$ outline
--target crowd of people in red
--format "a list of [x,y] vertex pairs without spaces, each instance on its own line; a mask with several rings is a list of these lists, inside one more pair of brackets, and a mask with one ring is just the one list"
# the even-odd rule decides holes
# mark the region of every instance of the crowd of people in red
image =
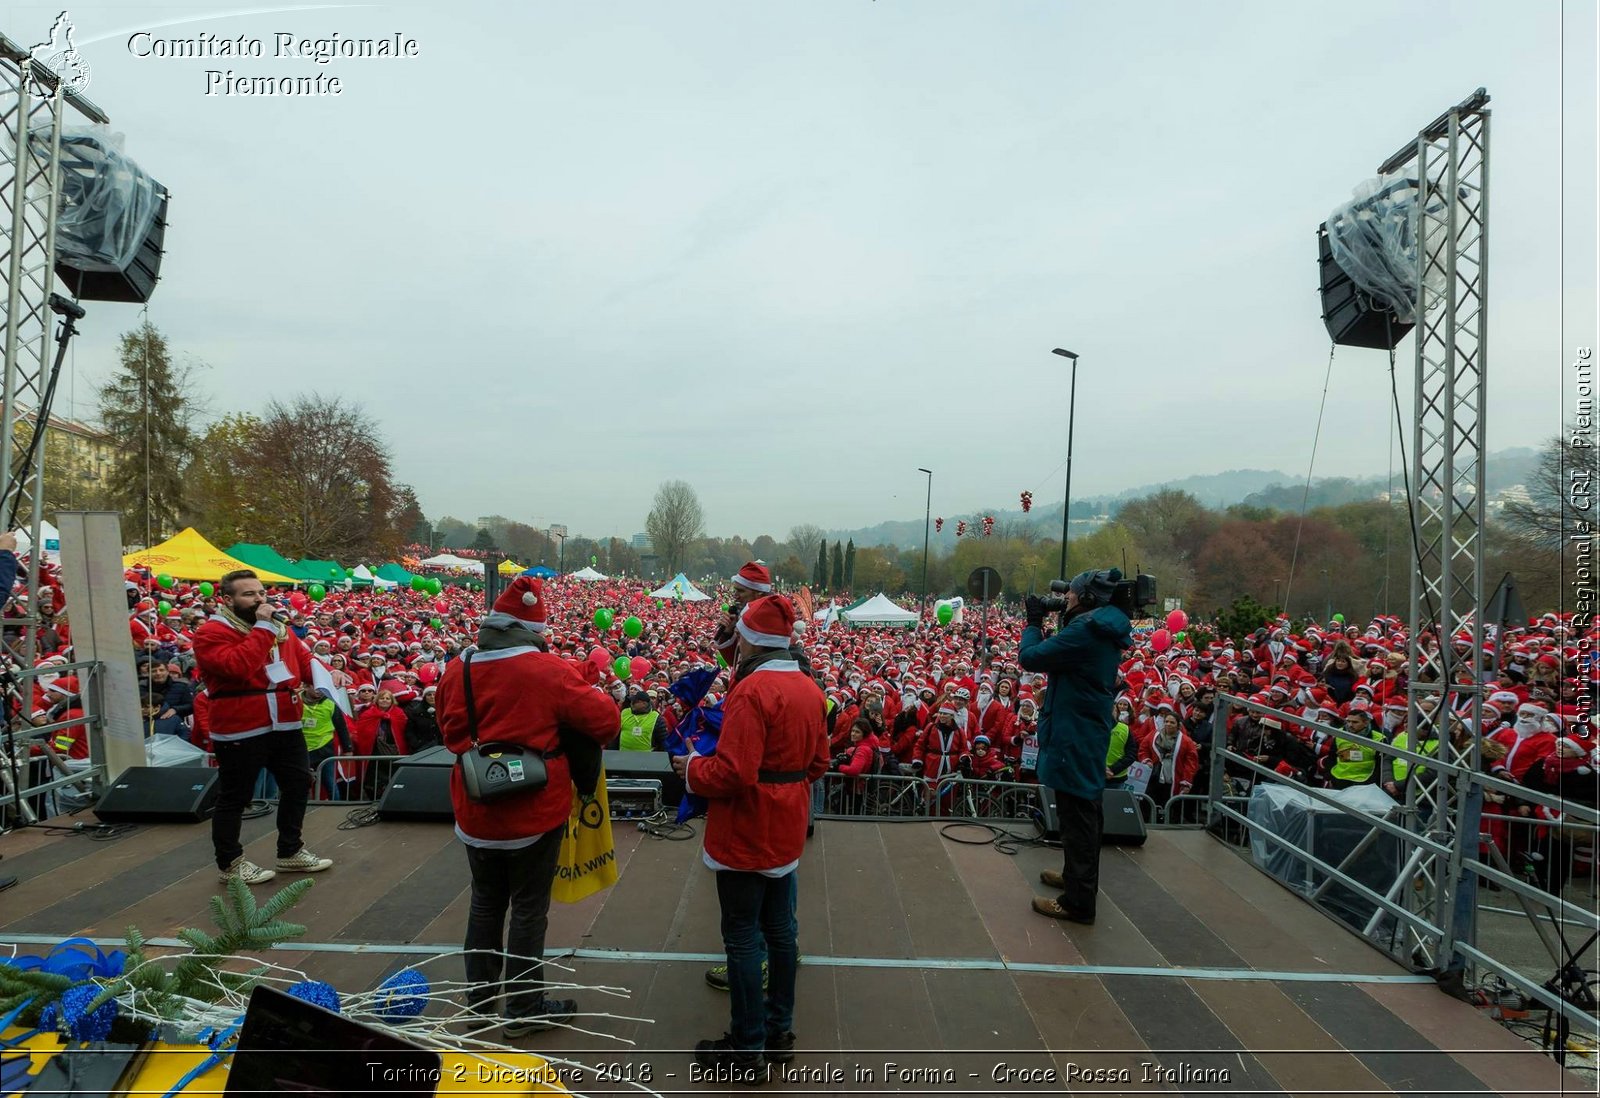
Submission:
[[[1364,627],[1337,621],[1293,631],[1280,619],[1244,637],[1178,641],[1141,629],[1122,666],[1107,784],[1130,782],[1159,806],[1172,796],[1206,792],[1217,695],[1223,691],[1322,726],[1320,730],[1235,708],[1227,727],[1228,747],[1298,780],[1334,788],[1371,782],[1403,801],[1408,783],[1430,780],[1426,769],[1376,751],[1370,740],[1430,754],[1433,744],[1411,745],[1406,727],[1409,636],[1399,619],[1380,615]],[[796,652],[827,695],[830,747],[846,788],[858,791],[874,775],[908,775],[926,780],[930,800],[950,778],[1032,781],[1042,680],[1017,666],[1022,621],[1016,611],[998,608],[990,614],[987,638],[974,621],[909,629],[796,628]],[[322,755],[410,754],[440,743],[433,691],[447,663],[474,642],[484,603],[481,592],[457,585],[434,595],[403,589],[331,590],[315,604],[301,592],[277,592],[290,628],[349,698],[349,717],[308,689],[308,703],[326,706],[335,736]],[[1459,712],[1443,723],[1458,740],[1480,735],[1485,770],[1527,787],[1593,803],[1599,763],[1595,698],[1600,679],[1600,625],[1547,613],[1493,640],[1486,662],[1497,669],[1478,730]],[[670,733],[685,713],[668,688],[690,669],[723,664],[715,629],[740,586],[729,583],[707,602],[656,601],[642,582],[558,580],[546,583],[551,648],[627,711]],[[191,655],[196,633],[215,608],[198,583],[159,591],[147,576],[129,574],[130,640],[141,662],[141,703],[152,732],[175,734],[207,749],[209,698]],[[77,710],[76,679],[48,671],[71,656],[71,635],[58,585],[45,587],[32,715],[39,724]],[[372,794],[370,775],[357,763],[341,767],[322,796]],[[1536,816],[1558,825],[1555,811],[1491,793],[1486,812],[1495,817]],[[1488,829],[1512,858],[1541,836],[1491,820]],[[1425,670],[1442,642],[1464,655],[1472,639],[1425,634],[1417,642]],[[81,731],[74,729],[56,745],[73,758],[87,754]],[[714,706],[727,687],[725,668],[702,704]],[[1228,781],[1242,789],[1252,775],[1230,767]],[[596,610],[611,610],[609,630],[597,629]],[[638,618],[637,637],[621,628],[627,618]]]

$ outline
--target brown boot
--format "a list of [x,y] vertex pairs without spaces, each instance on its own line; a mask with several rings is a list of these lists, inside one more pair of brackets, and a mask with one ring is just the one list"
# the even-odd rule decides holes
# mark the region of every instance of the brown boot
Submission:
[[1060,890],[1065,890],[1065,883],[1061,872],[1053,870],[1046,870],[1041,872],[1040,877],[1041,882],[1050,887]]
[[1056,919],[1064,920],[1086,925],[1093,925],[1095,920],[1093,914],[1088,912],[1078,912],[1062,908],[1056,900],[1048,897],[1036,897],[1032,902],[1032,909],[1037,913]]

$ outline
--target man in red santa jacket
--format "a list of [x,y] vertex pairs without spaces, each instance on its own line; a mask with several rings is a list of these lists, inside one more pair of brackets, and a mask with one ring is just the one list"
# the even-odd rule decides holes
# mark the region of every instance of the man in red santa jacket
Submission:
[[[459,765],[451,770],[451,794],[458,839],[466,846],[473,885],[465,939],[468,1005],[481,1014],[493,1014],[492,1005],[500,995],[504,959],[511,958],[504,1013],[514,1019],[503,1031],[513,1039],[570,1020],[577,1007],[572,1000],[546,999],[539,984],[551,893],[577,781],[580,794],[593,794],[592,779],[573,775],[598,774],[568,753],[562,735],[594,757],[620,730],[620,714],[607,695],[593,688],[574,665],[548,652],[545,636],[547,598],[538,580],[520,575],[499,597],[481,623],[477,647],[447,665],[436,694],[438,720],[445,747],[458,756],[473,749],[472,715],[476,717],[477,743],[509,742],[541,753],[548,782],[535,791],[482,803],[467,796]],[[469,713],[465,675],[470,674],[473,704]]]
[[240,839],[242,813],[250,802],[260,771],[270,770],[279,787],[277,871],[319,872],[334,864],[304,848],[301,837],[310,784],[310,765],[302,724],[301,684],[310,684],[310,656],[301,641],[278,620],[257,575],[251,570],[236,570],[220,578],[218,611],[196,633],[194,654],[209,697],[208,716],[212,748],[220,774],[212,832],[217,864],[224,882],[237,875],[252,886],[272,879],[276,873],[245,860]]
[[[695,1060],[727,1081],[756,1082],[765,1078],[768,1063],[787,1063],[794,1055],[793,1019],[798,952],[795,916],[797,867],[805,844],[810,799],[809,786],[828,770],[823,693],[789,653],[796,612],[786,597],[764,596],[748,603],[737,621],[737,672],[724,704],[724,721],[715,755],[680,755],[672,760],[690,792],[708,799],[703,859],[716,872],[731,1001],[731,1026],[722,1038],[698,1042]],[[762,960],[768,964],[767,994],[762,994]]]

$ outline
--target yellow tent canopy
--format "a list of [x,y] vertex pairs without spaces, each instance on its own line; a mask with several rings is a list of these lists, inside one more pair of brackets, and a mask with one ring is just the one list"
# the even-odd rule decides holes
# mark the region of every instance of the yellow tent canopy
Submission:
[[[217,581],[225,572],[252,567],[224,553],[192,528],[188,528],[157,546],[124,556],[124,568],[145,568],[157,575],[163,574],[187,581]],[[304,582],[291,577],[259,569],[253,569],[264,583],[295,584]]]
[[497,570],[500,575],[507,576],[512,576],[519,575],[524,569],[524,567],[509,560],[506,560],[501,563]]

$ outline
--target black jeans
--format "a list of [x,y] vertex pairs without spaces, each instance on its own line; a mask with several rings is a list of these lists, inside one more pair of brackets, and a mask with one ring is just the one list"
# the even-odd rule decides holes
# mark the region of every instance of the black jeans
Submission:
[[[550,903],[565,823],[524,848],[502,849],[466,846],[472,877],[472,892],[465,941],[466,978],[474,985],[468,992],[468,1006],[481,1013],[495,1013],[493,1003],[500,995],[503,964],[509,958],[508,981],[515,985],[507,994],[505,1015],[513,1019],[545,1014],[543,988],[534,982],[542,964]],[[508,941],[505,926],[508,907],[511,915]]]
[[213,841],[218,868],[226,869],[243,854],[240,838],[242,813],[250,803],[260,772],[265,768],[277,781],[279,792],[277,857],[291,857],[302,848],[302,831],[310,784],[309,762],[303,731],[297,729],[271,731],[237,741],[213,741],[213,750],[219,769],[219,793],[212,820]]
[[308,752],[308,761],[312,776],[312,781],[319,800],[335,800],[335,768],[321,765],[327,760],[336,757],[335,745],[331,742],[324,746]]
[[1091,916],[1095,914],[1103,818],[1101,797],[1086,799],[1057,790],[1055,794],[1058,822],[1063,853],[1063,878],[1065,886],[1058,901],[1061,907],[1076,914]]
[[[753,872],[723,870],[716,873],[722,932],[728,964],[731,1018],[730,1033],[737,1049],[762,1050],[768,1034],[782,1034],[793,1028],[798,960],[796,908],[798,870],[776,878]],[[768,961],[767,990],[763,996],[761,962]]]

